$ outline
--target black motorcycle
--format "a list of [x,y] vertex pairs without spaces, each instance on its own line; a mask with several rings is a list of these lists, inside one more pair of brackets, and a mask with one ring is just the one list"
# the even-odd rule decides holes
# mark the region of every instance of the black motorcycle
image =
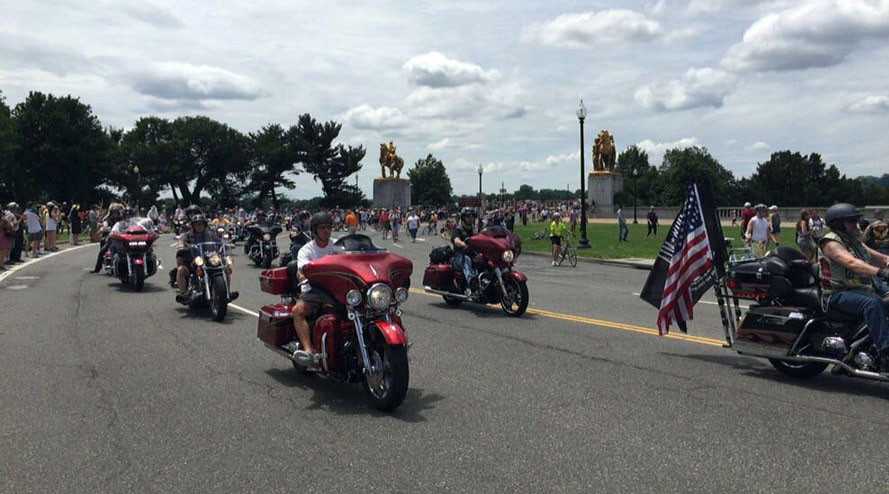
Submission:
[[289,250],[283,253],[280,260],[280,266],[286,267],[288,263],[295,259],[300,248],[312,240],[309,234],[303,231],[289,231],[290,243]]
[[[877,352],[865,323],[860,315],[843,312],[834,306],[825,306],[821,286],[819,270],[800,253],[792,248],[781,246],[765,258],[730,262],[724,276],[717,285],[717,295],[728,347],[743,355],[766,358],[779,371],[792,377],[809,378],[819,375],[830,365],[833,374],[889,381],[889,374],[880,372]],[[754,302],[746,313],[742,314],[739,301],[743,299]],[[821,270],[827,272],[826,260],[822,260]]]
[[193,260],[193,268],[189,276],[187,294],[189,307],[195,309],[204,306],[209,306],[214,321],[223,321],[226,315],[228,303],[237,298],[237,294],[230,291],[228,276],[232,273],[233,260],[226,253],[225,245],[217,242],[196,243],[189,247]]
[[250,236],[250,241],[245,246],[245,251],[249,258],[254,262],[256,266],[265,269],[269,269],[273,260],[279,256],[279,251],[276,241],[276,237],[283,229],[277,225],[266,225],[254,224],[248,226],[247,229]]

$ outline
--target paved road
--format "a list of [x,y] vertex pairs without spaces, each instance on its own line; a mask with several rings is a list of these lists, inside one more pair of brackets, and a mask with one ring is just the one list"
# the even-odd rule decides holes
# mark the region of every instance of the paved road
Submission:
[[[446,307],[439,298],[414,293],[406,304],[404,320],[412,340],[411,385],[406,401],[393,415],[380,414],[365,407],[360,389],[294,373],[289,362],[265,349],[255,337],[256,318],[234,309],[222,325],[176,305],[162,275],[150,279],[143,294],[130,293],[111,278],[84,272],[94,260],[95,247],[60,254],[26,267],[0,281],[0,492],[27,492],[409,492],[850,492],[866,489],[886,490],[884,459],[889,428],[885,385],[825,376],[804,383],[783,378],[762,361],[735,355],[714,343],[722,337],[716,305],[699,305],[689,340],[651,336],[656,311],[636,298],[647,272],[592,264],[553,269],[543,258],[521,257],[519,267],[529,275],[533,310],[520,320],[505,317],[497,307]],[[257,270],[237,255],[235,283],[243,294],[236,304],[251,311],[276,299],[258,290]],[[428,251],[441,241],[430,239],[419,244],[378,242],[414,260],[413,286],[420,286]],[[173,261],[172,237],[163,236],[158,250],[168,265]]]

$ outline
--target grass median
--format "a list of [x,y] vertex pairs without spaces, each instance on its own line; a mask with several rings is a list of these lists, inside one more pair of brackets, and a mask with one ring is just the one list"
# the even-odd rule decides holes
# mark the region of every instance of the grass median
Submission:
[[[587,229],[587,236],[591,249],[578,249],[578,256],[583,257],[603,259],[619,259],[632,258],[655,259],[664,241],[670,225],[660,225],[657,234],[646,238],[647,230],[647,224],[629,224],[628,242],[618,242],[618,224],[590,223]],[[540,222],[516,226],[516,232],[522,236],[522,249],[527,252],[551,253],[552,249],[549,238],[534,239],[533,235],[544,230],[545,223]],[[733,239],[733,246],[738,247],[743,245],[740,239],[740,227],[722,226],[725,237]],[[570,238],[572,245],[577,246],[580,238],[580,224],[575,230],[575,237]],[[784,244],[796,248],[790,231],[791,237],[789,243],[786,238],[782,238]]]

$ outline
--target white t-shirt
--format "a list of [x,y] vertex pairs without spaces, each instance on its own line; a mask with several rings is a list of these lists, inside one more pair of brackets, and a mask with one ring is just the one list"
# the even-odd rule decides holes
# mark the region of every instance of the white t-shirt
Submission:
[[32,211],[29,210],[24,213],[24,217],[26,222],[27,232],[33,234],[42,231],[42,229],[38,215]]
[[332,237],[328,242],[327,246],[323,247],[319,247],[314,240],[301,247],[297,255],[297,263],[298,269],[302,269],[305,265],[335,252],[334,245],[335,241]]
[[765,242],[768,238],[769,228],[770,224],[768,218],[760,218],[759,216],[751,218],[750,223],[752,225],[751,240],[758,242]]
[[53,231],[57,230],[57,225],[52,215],[52,213],[48,212],[45,217],[45,227],[47,231]]
[[119,220],[113,227],[111,231],[113,233],[123,233],[132,225],[136,223],[134,221],[128,220]]
[[418,229],[419,225],[419,217],[415,215],[412,215],[407,218],[408,229]]

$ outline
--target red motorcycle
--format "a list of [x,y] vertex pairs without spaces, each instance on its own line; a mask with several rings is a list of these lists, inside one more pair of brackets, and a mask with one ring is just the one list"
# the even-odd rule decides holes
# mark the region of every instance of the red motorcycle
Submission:
[[281,303],[263,306],[260,310],[258,336],[268,348],[291,360],[300,372],[312,372],[347,383],[362,383],[368,403],[379,410],[391,411],[401,404],[407,392],[409,377],[407,353],[409,346],[398,306],[408,298],[409,279],[413,268],[410,260],[376,247],[368,236],[351,234],[334,243],[339,252],[310,263],[303,269],[312,291],[317,290],[326,301],[310,323],[313,345],[320,354],[320,370],[312,371],[299,365],[294,355],[300,347],[292,319],[292,309],[300,293],[295,266],[262,271],[260,278],[261,289],[265,292],[284,297]]
[[111,249],[105,254],[105,268],[108,273],[118,278],[122,284],[129,284],[136,292],[143,291],[145,280],[157,272],[159,262],[153,251],[152,245],[159,235],[154,228],[144,221],[137,221],[121,233],[111,233],[109,238],[114,248],[115,252],[112,256]]
[[[521,240],[518,235],[498,226],[492,226],[469,238],[466,242],[469,252],[476,253],[472,258],[473,267],[477,274],[477,283],[466,279],[462,269],[453,267],[453,250],[449,247],[434,249],[430,255],[430,263],[425,270],[423,283],[425,292],[441,295],[448,305],[457,306],[466,301],[481,303],[499,303],[506,314],[516,317],[521,316],[526,311],[529,301],[526,275],[513,269],[521,249]],[[468,282],[471,294],[464,294]]]

